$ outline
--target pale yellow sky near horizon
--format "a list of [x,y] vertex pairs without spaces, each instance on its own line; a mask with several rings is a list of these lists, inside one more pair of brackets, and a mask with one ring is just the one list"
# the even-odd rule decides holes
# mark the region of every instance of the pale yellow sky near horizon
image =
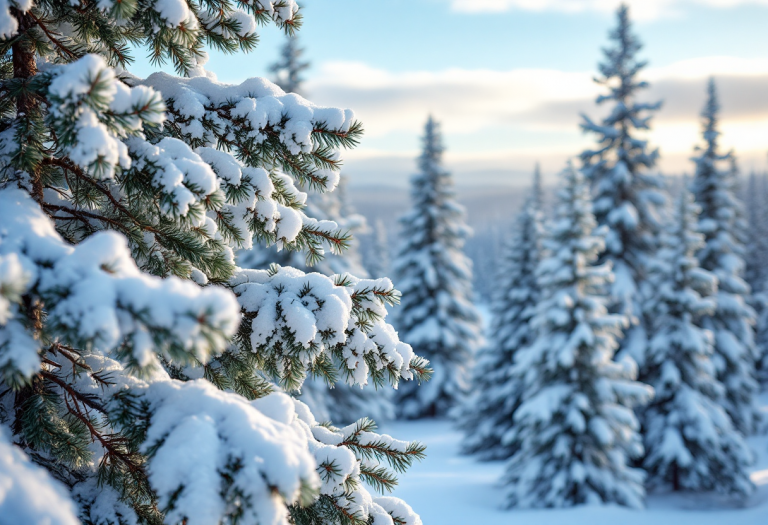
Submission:
[[[316,103],[343,105],[353,108],[365,126],[366,134],[360,147],[345,154],[347,169],[361,174],[354,183],[366,183],[367,173],[375,174],[378,183],[388,183],[382,174],[391,169],[393,184],[402,184],[401,175],[418,152],[419,144],[415,138],[429,112],[442,122],[447,145],[446,164],[455,172],[458,183],[509,184],[524,182],[516,173],[525,173],[538,160],[547,176],[552,178],[568,159],[593,143],[592,137],[583,134],[578,126],[581,111],[596,119],[606,110],[595,105],[594,98],[604,90],[592,81],[594,72],[565,72],[552,69],[518,69],[506,71],[451,69],[435,72],[411,71],[395,73],[356,62],[323,63],[308,86]],[[680,174],[691,170],[694,147],[701,142],[700,110],[704,102],[707,78],[714,76],[720,90],[722,145],[724,149],[735,149],[742,171],[765,170],[768,151],[768,59],[749,59],[722,56],[690,59],[659,68],[648,67],[641,76],[652,85],[640,98],[648,101],[663,100],[663,105],[652,122],[652,131],[646,135],[650,145],[661,150],[659,169],[666,174]],[[402,147],[405,136],[410,138],[413,147]]]

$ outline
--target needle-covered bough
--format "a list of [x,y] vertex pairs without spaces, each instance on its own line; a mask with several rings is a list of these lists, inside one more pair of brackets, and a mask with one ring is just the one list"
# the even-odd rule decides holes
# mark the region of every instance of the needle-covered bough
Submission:
[[[138,524],[420,524],[420,520],[404,502],[368,491],[392,489],[399,473],[423,456],[424,446],[377,434],[374,423],[365,419],[343,429],[317,423],[305,406],[286,394],[300,389],[308,374],[359,385],[372,381],[378,386],[428,378],[429,368],[386,322],[386,306],[398,303],[399,295],[388,279],[361,280],[349,275],[329,277],[276,266],[268,271],[242,270],[236,266],[233,251],[252,248],[254,242],[305,252],[309,263],[344,249],[350,237],[335,224],[305,215],[306,191],[332,191],[337,183],[341,149],[355,146],[363,130],[350,110],[319,107],[260,78],[226,86],[205,70],[206,49],[249,52],[257,43],[257,26],[270,23],[292,34],[301,24],[295,0],[92,0],[69,1],[0,0],[0,422],[0,515],[16,523],[119,525]],[[144,80],[129,74],[134,52],[147,52],[154,65],[171,63],[180,77],[157,72]]]

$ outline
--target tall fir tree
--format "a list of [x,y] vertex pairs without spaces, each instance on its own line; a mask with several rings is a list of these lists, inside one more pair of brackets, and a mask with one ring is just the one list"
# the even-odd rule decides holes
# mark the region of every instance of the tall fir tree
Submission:
[[302,59],[305,50],[299,46],[297,34],[288,34],[286,40],[280,51],[280,59],[270,66],[270,70],[275,76],[275,83],[287,93],[292,93],[304,95],[303,90],[304,79],[302,73],[310,67],[311,63]]
[[627,316],[630,324],[621,343],[621,352],[631,356],[643,368],[644,353],[647,336],[642,315],[642,297],[648,264],[655,255],[660,225],[659,212],[665,201],[662,191],[664,181],[652,172],[658,158],[658,150],[649,150],[647,142],[638,135],[648,130],[653,113],[660,107],[660,103],[651,104],[637,101],[637,95],[649,85],[638,78],[646,63],[636,57],[642,46],[637,37],[633,34],[627,5],[621,5],[617,13],[617,26],[610,34],[611,46],[604,49],[605,61],[599,65],[600,75],[595,81],[608,89],[608,93],[597,98],[597,104],[613,104],[607,116],[598,124],[583,115],[582,129],[597,136],[598,148],[585,150],[581,155],[583,170],[592,187],[594,195],[594,212],[599,225],[607,227],[606,248],[599,262],[612,262],[615,279],[611,286],[612,311]]
[[394,264],[395,276],[402,290],[402,304],[396,319],[399,333],[411,343],[416,351],[431,361],[435,375],[423,390],[401,387],[396,405],[401,417],[412,419],[431,416],[445,416],[452,407],[457,406],[467,392],[472,356],[481,339],[480,318],[472,303],[472,280],[471,263],[462,250],[465,240],[471,232],[464,222],[464,209],[456,202],[451,175],[442,166],[443,147],[439,124],[430,116],[427,121],[423,141],[423,151],[418,160],[420,172],[411,179],[411,194],[413,209],[401,219],[404,240]]
[[746,303],[751,290],[743,278],[744,268],[744,247],[740,239],[741,232],[739,222],[741,204],[735,196],[735,173],[731,165],[732,153],[721,154],[719,150],[718,114],[720,109],[714,80],[710,80],[707,89],[707,99],[702,113],[704,146],[693,160],[696,166],[692,189],[696,201],[701,208],[699,229],[705,236],[705,245],[697,254],[701,267],[713,273],[718,278],[717,307],[714,313],[705,317],[702,325],[714,334],[715,353],[713,357],[718,379],[725,387],[724,407],[738,429],[745,434],[752,434],[757,428],[759,412],[756,402],[757,384],[755,377],[755,365],[758,358],[754,338],[755,311]]
[[753,171],[750,174],[746,190],[743,194],[748,226],[748,241],[745,247],[745,278],[753,295],[763,294],[767,289],[768,283],[768,195],[766,195],[766,176]]
[[[256,45],[258,24],[273,23],[290,34],[299,27],[301,16],[294,0],[214,1],[142,0],[62,2],[15,0],[0,3],[0,428],[0,521],[23,524],[189,524],[362,525],[374,522],[422,523],[409,507],[395,498],[373,496],[362,482],[383,491],[395,485],[395,474],[423,455],[424,447],[376,435],[373,422],[365,418],[343,429],[319,425],[306,406],[280,391],[298,389],[309,374],[321,374],[330,382],[383,383],[425,377],[430,371],[386,322],[387,308],[400,297],[388,281],[304,273],[296,269],[244,270],[234,264],[234,250],[250,248],[255,241],[305,253],[311,261],[321,260],[325,251],[340,251],[349,240],[335,223],[306,215],[305,195],[296,185],[329,192],[337,184],[340,149],[355,146],[363,130],[350,110],[319,107],[260,78],[237,85],[218,84],[205,74],[206,45],[226,52],[249,51]],[[159,72],[144,80],[129,74],[134,47],[146,46],[154,63],[172,62],[181,78]]]
[[749,303],[755,311],[756,315],[755,330],[755,343],[758,356],[756,375],[757,379],[764,387],[768,385],[768,176],[764,173],[757,173],[753,171],[750,175],[746,191],[743,192],[748,222],[748,233],[745,258],[745,279],[750,287],[751,294]]
[[523,210],[518,216],[512,236],[508,240],[502,259],[498,264],[497,293],[492,308],[492,322],[490,330],[490,344],[479,351],[474,370],[472,394],[462,408],[460,415],[460,423],[466,435],[463,444],[463,452],[477,455],[481,460],[498,460],[510,458],[516,451],[517,444],[505,441],[516,424],[514,418],[522,400],[523,393],[523,378],[514,372],[514,358],[518,351],[532,344],[536,336],[531,322],[540,294],[535,274],[542,255],[542,211],[540,174],[537,165],[532,190]]
[[374,224],[372,233],[372,237],[369,242],[368,249],[366,253],[366,267],[369,275],[373,277],[389,275],[391,265],[389,249],[389,242],[387,229],[382,220],[378,219]]
[[533,344],[516,352],[514,373],[523,378],[524,397],[507,440],[520,446],[508,463],[504,481],[508,488],[508,505],[512,507],[565,507],[581,504],[612,503],[641,508],[644,499],[643,472],[630,466],[631,459],[642,455],[643,449],[632,407],[648,400],[653,389],[635,381],[636,365],[629,357],[617,363],[613,358],[626,317],[608,313],[604,291],[612,279],[611,262],[595,265],[599,254],[604,248],[603,232],[596,233],[589,188],[581,172],[569,167],[565,172],[554,219],[548,226],[543,246],[548,255],[541,260],[537,274],[541,297],[531,324],[538,334]]
[[722,385],[717,379],[713,361],[713,334],[702,326],[702,319],[716,311],[717,277],[700,267],[695,253],[704,246],[704,236],[698,232],[698,208],[688,190],[682,190],[674,223],[668,230],[655,272],[658,276],[654,302],[649,311],[653,336],[650,341],[647,359],[648,380],[655,390],[654,400],[643,413],[644,439],[646,454],[643,463],[651,487],[693,491],[717,491],[744,497],[754,490],[747,468],[751,461],[751,453],[743,437],[720,404],[725,393]]

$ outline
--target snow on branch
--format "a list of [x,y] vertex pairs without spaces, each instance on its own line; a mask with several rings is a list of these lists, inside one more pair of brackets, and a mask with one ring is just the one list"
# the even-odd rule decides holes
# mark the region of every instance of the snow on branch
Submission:
[[309,373],[322,376],[330,383],[337,382],[339,372],[348,384],[366,385],[370,376],[377,386],[387,381],[396,387],[401,379],[427,379],[430,373],[426,360],[415,356],[410,346],[400,341],[393,327],[385,322],[387,304],[392,304],[400,298],[388,279],[362,280],[347,275],[329,277],[316,273],[304,273],[297,269],[274,266],[271,270],[240,270],[230,283],[240,302],[245,320],[241,326],[239,339],[247,344],[258,357],[262,368],[289,391],[299,389]]
[[7,441],[0,427],[0,473],[2,473],[2,487],[0,491],[0,516],[5,523],[16,523],[21,524],[44,523],[51,525],[80,525],[75,507],[67,495],[65,487],[50,476],[47,472],[31,462],[24,453]]
[[[202,282],[228,280],[234,270],[234,250],[251,248],[255,239],[265,244],[305,252],[310,266],[322,259],[327,250],[337,255],[348,247],[351,237],[333,221],[319,220],[306,215],[307,194],[303,190],[333,191],[339,182],[340,148],[354,146],[363,131],[350,110],[317,107],[297,95],[286,95],[276,86],[263,79],[251,79],[238,86],[224,85],[207,78],[182,79],[163,74],[153,74],[146,82],[130,87],[116,78],[115,73],[98,55],[87,55],[70,64],[50,67],[35,77],[29,88],[50,103],[46,111],[38,107],[28,123],[24,115],[0,135],[4,168],[29,189],[57,221],[57,226],[71,233],[71,239],[81,239],[97,228],[115,229],[128,237],[133,255],[143,269],[161,275],[173,274],[185,277],[202,272]],[[30,187],[31,174],[43,170],[50,172],[53,185],[44,191]],[[44,121],[51,127],[43,142],[28,141],[30,130]],[[189,231],[182,234],[174,231],[179,224]],[[18,82],[11,88],[22,89]]]
[[264,79],[252,78],[238,85],[225,85],[205,77],[183,79],[162,73],[155,73],[142,83],[162,92],[169,109],[169,121],[167,125],[173,134],[193,146],[219,146],[235,152],[247,165],[279,168],[296,178],[298,182],[312,189],[323,191],[331,191],[338,182],[337,171],[340,165],[338,148],[355,146],[363,130],[351,110],[318,107],[296,94],[285,94],[280,88]]
[[47,217],[24,191],[12,189],[0,190],[0,261],[9,271],[9,277],[21,276],[13,287],[3,287],[0,335],[0,365],[5,379],[30,378],[38,368],[32,365],[36,360],[40,342],[34,337],[35,329],[22,319],[20,293],[30,294],[49,306],[42,329],[74,345],[100,352],[114,352],[132,366],[144,369],[158,365],[157,354],[180,363],[203,361],[222,350],[237,327],[239,317],[237,303],[227,291],[216,287],[203,288],[176,278],[161,279],[143,274],[136,266],[122,237],[112,232],[97,233],[73,248],[63,241]]
[[[116,398],[124,410],[138,410],[132,415],[139,426],[147,418],[142,449],[148,456],[147,468],[150,482],[158,495],[161,508],[165,509],[165,521],[169,523],[185,522],[191,525],[215,525],[221,523],[221,518],[238,516],[242,523],[288,524],[287,504],[301,502],[308,505],[320,484],[305,436],[291,427],[293,408],[277,393],[252,403],[239,396],[221,391],[206,381],[198,380],[188,382],[172,381],[159,381],[142,388],[133,388],[130,398]],[[126,421],[132,421],[125,412],[122,416]]]
[[296,410],[298,417],[296,425],[303,429],[307,437],[310,449],[316,458],[317,470],[321,479],[320,497],[309,511],[318,513],[330,522],[348,525],[421,525],[421,520],[406,503],[397,498],[372,496],[362,483],[363,481],[380,492],[391,491],[397,484],[397,477],[381,463],[387,463],[395,472],[402,473],[416,461],[424,458],[425,445],[397,440],[388,435],[375,433],[376,425],[372,420],[365,418],[341,429],[329,426],[318,425],[304,404],[295,399]]

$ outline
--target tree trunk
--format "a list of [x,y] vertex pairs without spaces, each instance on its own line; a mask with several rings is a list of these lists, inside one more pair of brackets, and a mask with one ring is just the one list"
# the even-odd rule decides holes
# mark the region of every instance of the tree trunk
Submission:
[[[29,13],[25,14],[15,8],[11,8],[11,12],[18,22],[19,39],[12,45],[13,76],[17,79],[29,79],[37,75],[36,55],[33,47],[29,39],[24,36],[36,23]],[[39,101],[36,97],[23,93],[17,98],[17,118],[36,118],[39,111]],[[32,196],[40,205],[43,201],[43,187],[39,171],[28,174],[32,177]]]
[[[14,78],[20,78],[27,79],[32,77],[37,74],[36,57],[32,46],[28,39],[23,36],[31,27],[35,25],[34,21],[29,14],[23,14],[17,8],[12,8],[11,12],[18,21],[20,38],[12,47]],[[33,109],[37,107],[38,103],[34,98],[26,95],[21,95],[17,101],[17,111],[19,115],[26,115]]]
[[673,490],[677,492],[681,490],[679,475],[679,468],[677,464],[678,463],[673,463],[672,466],[672,473],[673,477],[672,481],[673,485]]

